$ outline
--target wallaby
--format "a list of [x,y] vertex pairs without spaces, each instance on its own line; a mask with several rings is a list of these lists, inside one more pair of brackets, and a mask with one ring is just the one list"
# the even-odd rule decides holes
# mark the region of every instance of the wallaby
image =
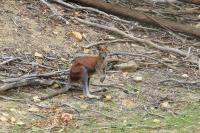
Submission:
[[98,99],[101,97],[94,95],[90,94],[89,87],[89,82],[92,75],[96,72],[100,75],[105,75],[105,71],[106,63],[105,59],[107,55],[108,51],[107,47],[97,47],[98,51],[99,51],[99,55],[87,55],[79,57],[75,59],[70,70],[70,81],[73,82],[81,81],[83,85],[83,92],[84,96],[88,97],[89,98],[94,98]]

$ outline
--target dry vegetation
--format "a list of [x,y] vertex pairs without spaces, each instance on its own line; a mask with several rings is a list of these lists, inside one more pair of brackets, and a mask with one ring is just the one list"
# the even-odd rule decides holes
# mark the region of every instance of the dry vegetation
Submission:
[[[40,0],[35,1],[27,0],[16,1],[12,0],[3,0],[0,4],[0,90],[0,125],[1,127],[0,132],[66,132],[178,132],[198,132],[200,129],[200,115],[199,111],[200,107],[199,99],[200,95],[199,68],[198,60],[200,43],[198,39],[192,36],[182,34],[150,25],[143,24],[133,21],[123,20],[107,14],[78,6],[72,3],[67,3],[77,8],[64,7],[58,4],[52,3],[48,6]],[[42,101],[38,98],[46,96],[59,91],[67,82],[68,76],[66,70],[70,67],[71,62],[74,58],[83,54],[96,54],[95,48],[84,48],[87,46],[99,42],[103,42],[103,45],[107,45],[111,53],[122,52],[121,55],[109,57],[116,60],[109,64],[105,82],[102,84],[99,83],[99,78],[94,76],[92,80],[91,86],[94,91],[103,88],[107,91],[94,92],[98,95],[103,95],[106,97],[100,100],[90,99],[83,99],[81,91],[73,90],[79,88],[78,86],[64,94]],[[133,3],[130,4],[122,2],[121,5],[142,10],[149,14],[153,14],[166,19],[175,20],[182,23],[188,23],[198,28],[200,11],[197,5],[187,4],[183,3],[177,6],[169,4],[154,4],[145,2]],[[132,59],[140,67],[134,72],[123,72],[114,68],[113,65],[131,61]],[[14,83],[10,90],[2,91],[3,85],[10,85],[9,80],[23,81],[19,77],[34,75],[25,87],[13,88],[18,84]],[[151,44],[172,48],[186,52],[186,56],[169,51],[160,50]],[[138,82],[134,81],[136,77],[142,77],[142,81]],[[100,26],[93,24],[93,27],[86,22],[98,23]],[[53,10],[54,14],[53,17],[51,7],[54,7],[57,11]],[[51,73],[59,71],[56,75]],[[134,37],[141,39],[136,41]],[[39,77],[38,74],[45,74]],[[53,75],[44,75],[49,73]],[[108,43],[113,41],[116,43]],[[130,55],[131,52],[134,56]]]

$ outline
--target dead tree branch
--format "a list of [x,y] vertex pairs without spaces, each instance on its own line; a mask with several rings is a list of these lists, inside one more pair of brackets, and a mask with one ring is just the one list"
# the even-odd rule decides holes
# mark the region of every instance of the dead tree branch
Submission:
[[7,60],[0,63],[0,66],[3,65],[7,64],[13,61],[20,60],[21,58],[22,57],[17,57],[15,58],[11,58]]
[[173,82],[184,85],[188,85],[200,87],[200,81],[185,81],[174,79],[168,79],[158,82],[160,83]]
[[48,7],[49,7],[53,14],[52,15],[52,16],[56,16],[58,19],[63,21],[64,22],[66,23],[64,24],[69,24],[69,23],[66,19],[59,15],[58,16],[58,11],[55,9],[57,8],[55,8],[49,4],[46,0],[39,0]]
[[138,56],[148,58],[162,64],[167,67],[174,70],[179,71],[174,67],[169,65],[161,61],[149,56],[141,54],[135,54],[124,52],[119,52],[117,53],[118,52],[109,54],[109,56],[118,55],[123,55],[134,56]]
[[51,85],[56,82],[58,81],[53,80],[37,79],[25,79],[15,82],[10,83],[6,83],[0,86],[0,92],[2,92],[12,89],[20,87],[29,86],[36,86],[43,85],[47,86]]
[[104,41],[102,41],[90,44],[86,46],[82,46],[85,48],[90,48],[94,46],[105,44],[110,44],[120,42],[133,42],[133,40],[117,39],[116,40]]
[[69,91],[70,87],[68,86],[64,86],[63,88],[59,90],[54,93],[47,96],[42,97],[38,98],[41,100],[45,100],[50,99],[59,95],[64,94]]
[[0,80],[4,83],[18,82],[19,81],[25,79],[29,79],[42,78],[46,78],[52,76],[61,75],[62,74],[66,74],[66,76],[69,72],[69,70],[63,70],[61,71],[57,71],[48,73],[38,74],[37,73],[33,74],[26,75],[16,78],[10,78],[2,80]]
[[[96,27],[106,30],[110,31],[123,36],[124,37],[128,38],[134,41],[142,43],[149,45],[149,46],[162,51],[165,52],[171,52],[182,56],[185,57],[187,56],[187,52],[179,50],[179,49],[167,47],[168,46],[161,46],[155,43],[150,40],[146,39],[142,39],[137,37],[135,37],[122,31],[118,29],[113,27],[109,27],[104,25],[102,25],[88,21],[78,18],[74,18],[78,21],[85,24]],[[198,64],[198,57],[197,57],[193,55],[191,55],[190,58],[189,62],[196,64]]]
[[127,18],[131,18],[144,23],[147,23],[156,25],[166,29],[169,29],[176,32],[179,32],[196,36],[196,37],[200,37],[200,30],[187,24],[183,24],[158,17],[154,16],[150,16],[142,12],[132,9],[118,5],[114,5],[103,1],[104,0],[67,0],[71,2],[77,3],[99,9],[100,10],[110,13],[114,15],[121,16]]

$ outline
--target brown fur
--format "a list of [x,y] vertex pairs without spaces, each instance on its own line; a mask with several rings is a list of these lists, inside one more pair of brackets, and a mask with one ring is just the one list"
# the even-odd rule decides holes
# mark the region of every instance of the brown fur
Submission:
[[94,73],[99,70],[95,70],[97,69],[101,69],[101,67],[100,67],[103,63],[103,59],[102,59],[98,56],[92,55],[94,56],[83,56],[76,59],[75,60],[75,61],[72,66],[70,72],[70,77],[71,81],[78,81],[82,78],[83,74],[82,69],[83,71],[83,67],[85,67],[87,69],[89,77],[94,74]]

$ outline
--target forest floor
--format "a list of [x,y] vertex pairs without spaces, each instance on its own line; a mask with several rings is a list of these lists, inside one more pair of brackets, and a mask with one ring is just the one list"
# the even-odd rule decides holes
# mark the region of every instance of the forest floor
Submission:
[[[0,99],[0,132],[18,133],[27,132],[33,133],[54,132],[64,132],[71,133],[102,132],[125,133],[134,132],[143,133],[141,132],[164,133],[177,133],[200,132],[200,90],[194,86],[193,87],[184,85],[180,86],[171,84],[167,85],[159,84],[159,81],[171,78],[182,80],[193,80],[198,78],[197,70],[190,67],[184,67],[180,64],[177,65],[180,71],[178,72],[157,64],[151,65],[152,61],[139,58],[134,60],[138,63],[142,61],[150,65],[142,65],[136,72],[123,72],[116,70],[112,70],[108,71],[104,84],[113,84],[120,85],[131,93],[125,93],[122,89],[113,87],[102,87],[108,90],[104,92],[96,92],[95,95],[103,95],[108,96],[102,100],[86,99],[81,97],[83,91],[72,91],[44,101],[35,102],[34,100],[41,96],[45,96],[59,90],[59,85],[55,85],[47,87],[39,86],[34,87],[32,86],[18,88],[7,91],[0,95],[12,98],[13,99]],[[103,30],[77,23],[77,22],[66,25],[61,22],[49,17],[48,8],[38,1],[22,1],[4,0],[0,4],[0,57],[21,57],[25,60],[44,64],[52,68],[42,68],[29,65],[20,64],[13,62],[0,66],[0,78],[14,77],[17,75],[31,74],[36,72],[41,73],[68,69],[71,63],[72,59],[81,53],[92,53],[91,49],[82,49],[83,46],[93,42],[99,41],[104,38],[117,38],[118,36]],[[119,42],[114,45],[109,45],[109,51],[119,51],[135,53],[136,52],[149,54],[150,53],[156,54],[157,52],[146,47],[140,46],[130,42],[124,43]],[[135,34],[157,39],[162,37],[166,39],[165,41],[172,41],[181,45],[181,41],[171,35],[161,34],[159,31],[145,32],[138,30]],[[54,118],[64,114],[74,117],[67,124],[59,123]],[[74,31],[84,34],[86,39],[78,42],[72,37],[67,34]],[[158,58],[168,58],[176,60],[174,56],[164,53],[159,53]],[[91,79],[92,83],[100,84],[97,76]],[[142,77],[142,82],[135,82],[133,77]],[[92,90],[101,88],[101,86],[91,86]],[[73,14],[69,10],[68,15]],[[182,75],[185,73],[188,77]]]

